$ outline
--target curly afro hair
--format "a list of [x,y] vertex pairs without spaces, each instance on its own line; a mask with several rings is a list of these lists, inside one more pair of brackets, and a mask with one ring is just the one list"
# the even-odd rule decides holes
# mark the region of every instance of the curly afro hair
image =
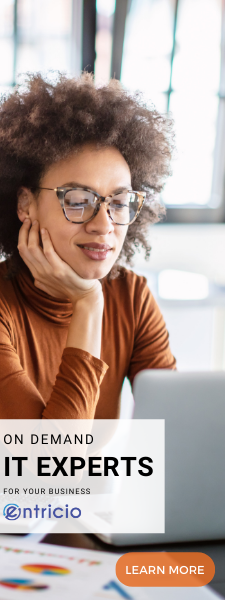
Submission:
[[151,249],[147,241],[149,224],[158,220],[163,212],[157,197],[163,186],[165,178],[170,174],[170,162],[173,144],[172,122],[165,116],[160,115],[153,107],[149,108],[143,103],[140,93],[132,95],[124,89],[117,80],[111,80],[108,85],[96,88],[92,75],[85,73],[75,80],[59,73],[56,81],[53,85],[39,74],[27,74],[26,85],[17,86],[10,96],[2,99],[0,109],[0,252],[5,257],[10,258],[8,275],[12,276],[19,271],[23,263],[17,249],[18,235],[21,224],[17,215],[17,203],[18,191],[22,185],[27,187],[37,194],[40,180],[50,165],[70,154],[73,150],[91,142],[99,146],[114,146],[120,151],[130,167],[133,188],[147,192],[146,202],[136,221],[130,226],[117,264],[112,270],[110,276],[115,277],[118,273],[119,261],[124,260],[130,265],[137,248],[143,247],[147,259]]

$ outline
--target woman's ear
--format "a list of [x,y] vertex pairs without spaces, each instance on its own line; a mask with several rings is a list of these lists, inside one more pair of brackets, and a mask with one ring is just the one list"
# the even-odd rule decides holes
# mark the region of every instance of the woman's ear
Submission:
[[29,188],[21,187],[18,192],[17,197],[18,198],[17,205],[17,213],[18,217],[22,223],[24,221],[26,217],[30,217],[31,219],[31,214],[32,210],[31,208],[34,201],[32,192],[28,189]]

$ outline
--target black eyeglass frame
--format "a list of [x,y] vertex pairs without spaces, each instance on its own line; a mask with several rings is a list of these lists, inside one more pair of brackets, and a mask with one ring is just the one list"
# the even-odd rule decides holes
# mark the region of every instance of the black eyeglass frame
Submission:
[[[80,187],[72,188],[64,187],[50,188],[40,187],[37,189],[42,189],[51,191],[55,191],[58,198],[60,202],[64,215],[68,221],[77,224],[81,224],[86,223],[93,219],[97,214],[99,210],[102,203],[110,204],[110,199],[120,194],[110,195],[106,197],[101,196],[96,192],[86,187]],[[66,193],[75,190],[87,191],[92,193],[97,200],[93,215],[88,219],[84,221],[72,221],[67,217],[66,210],[64,206],[64,201]],[[146,192],[139,192],[132,190],[127,190],[128,192],[133,193],[138,195],[139,201],[139,206],[134,218],[128,223],[124,224],[115,222],[107,209],[107,213],[114,224],[121,225],[131,225],[135,221],[139,214],[144,203],[146,196]]]

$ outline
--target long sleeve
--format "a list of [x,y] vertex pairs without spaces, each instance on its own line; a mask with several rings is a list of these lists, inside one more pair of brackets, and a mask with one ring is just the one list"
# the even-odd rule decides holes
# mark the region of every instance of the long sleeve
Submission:
[[176,369],[176,361],[171,352],[169,345],[169,337],[163,317],[157,304],[147,285],[146,279],[139,276],[135,290],[134,303],[135,327],[134,344],[128,372],[128,376],[132,385],[135,375],[139,372],[145,369]]
[[159,368],[174,369],[176,362],[170,350],[167,330],[159,308],[147,286],[146,279],[137,275],[131,271],[124,269],[119,278],[103,281],[104,301],[102,336],[101,361],[84,351],[70,347],[66,349],[66,342],[72,311],[71,303],[54,298],[35,288],[28,269],[12,280],[4,279],[7,264],[1,263],[0,268],[0,310],[0,418],[86,419],[114,419],[119,417],[120,405],[120,393],[124,379],[127,375],[132,383],[136,374],[142,370]]
[[[77,419],[94,418],[95,411],[99,396],[99,387],[108,367],[104,362],[94,357],[87,352],[73,348],[65,348],[63,352],[60,367],[50,396],[46,404],[40,393],[23,368],[13,344],[13,338],[12,317],[6,304],[1,300],[0,305],[0,412],[1,419],[14,418],[37,419],[41,418],[50,419]],[[46,365],[42,364],[45,369]]]

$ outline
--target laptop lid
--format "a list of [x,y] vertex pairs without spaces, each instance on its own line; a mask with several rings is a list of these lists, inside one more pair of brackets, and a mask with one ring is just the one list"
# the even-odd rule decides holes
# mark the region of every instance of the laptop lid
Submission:
[[149,542],[157,543],[198,540],[221,539],[225,537],[225,483],[224,468],[225,446],[225,372],[182,373],[164,370],[150,370],[144,371],[137,375],[134,385],[134,396],[135,402],[134,419],[165,419],[165,534],[155,534],[149,535]]

